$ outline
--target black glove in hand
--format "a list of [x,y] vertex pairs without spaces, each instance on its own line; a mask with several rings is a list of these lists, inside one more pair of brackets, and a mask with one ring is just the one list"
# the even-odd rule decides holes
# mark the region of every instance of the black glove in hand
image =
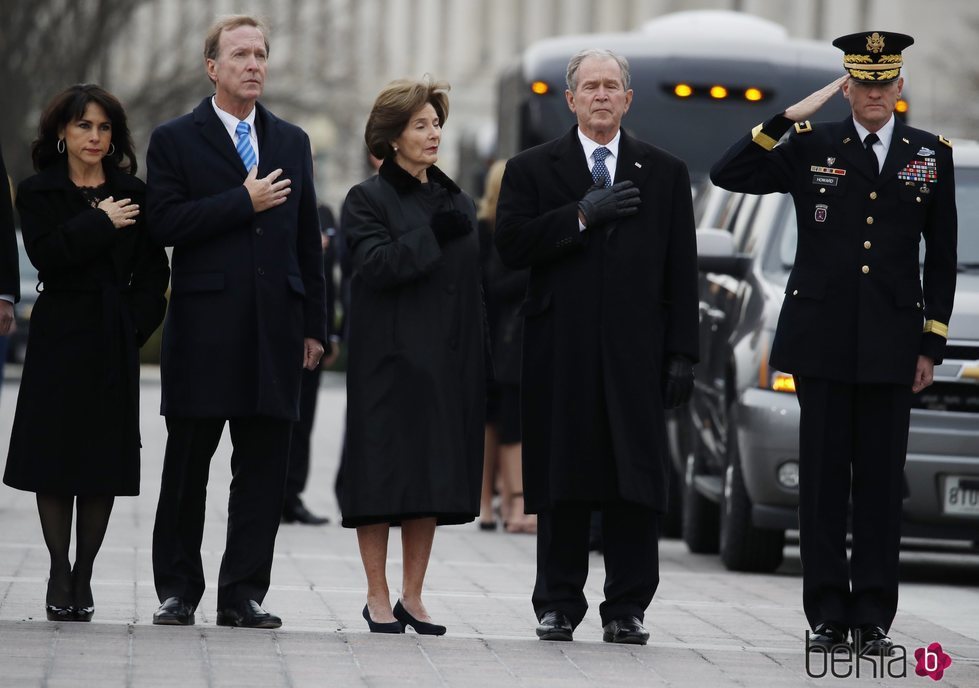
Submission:
[[672,409],[688,402],[692,394],[694,380],[693,363],[681,355],[673,355],[668,358],[664,373],[663,390],[663,403],[665,409]]
[[436,213],[432,218],[431,223],[431,228],[440,246],[450,241],[466,235],[473,229],[472,225],[467,215],[456,209]]
[[596,227],[616,219],[636,214],[641,201],[639,191],[631,181],[627,180],[615,184],[607,188],[597,185],[591,188],[578,203],[578,209],[583,217],[585,226],[589,228]]

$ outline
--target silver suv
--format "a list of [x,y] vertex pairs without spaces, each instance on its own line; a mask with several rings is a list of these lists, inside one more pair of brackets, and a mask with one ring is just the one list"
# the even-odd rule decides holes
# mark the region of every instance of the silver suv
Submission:
[[[799,408],[791,376],[768,366],[769,350],[796,246],[796,219],[790,195],[751,196],[709,187],[698,194],[698,250],[701,264],[700,289],[701,358],[693,400],[673,421],[674,461],[683,481],[683,536],[691,552],[719,553],[729,570],[771,571],[780,566],[786,530],[797,529]],[[907,486],[903,532],[905,536],[977,541],[979,530],[979,159],[979,143],[957,143],[954,151],[959,225],[957,290],[944,363],[935,369],[935,384],[914,397],[905,475]]]

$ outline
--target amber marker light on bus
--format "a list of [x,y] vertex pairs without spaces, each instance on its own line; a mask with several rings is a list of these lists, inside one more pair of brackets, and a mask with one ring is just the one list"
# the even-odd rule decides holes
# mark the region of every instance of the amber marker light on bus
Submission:
[[795,383],[793,375],[777,371],[773,371],[771,387],[773,391],[782,392],[795,393],[796,391]]
[[711,97],[717,99],[722,99],[726,98],[728,94],[728,90],[723,86],[719,85],[715,85],[710,88],[709,92]]
[[902,113],[902,114],[907,112],[909,108],[909,104],[903,99],[899,99],[895,105],[895,109],[898,113]]
[[693,89],[689,84],[680,83],[675,86],[674,91],[675,95],[681,98],[687,98],[693,94]]
[[749,88],[745,90],[744,95],[745,99],[749,101],[756,102],[762,100],[763,96],[763,92],[759,89],[755,88]]
[[531,88],[532,92],[538,95],[544,95],[548,93],[550,89],[548,84],[543,81],[536,81],[531,84]]

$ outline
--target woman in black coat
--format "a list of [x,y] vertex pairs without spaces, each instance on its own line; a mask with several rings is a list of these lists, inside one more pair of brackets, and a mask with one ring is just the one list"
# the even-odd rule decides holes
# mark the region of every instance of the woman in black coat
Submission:
[[[378,175],[352,188],[344,204],[342,225],[353,263],[348,342],[348,411],[345,450],[338,480],[338,496],[345,527],[356,527],[369,588],[363,614],[372,631],[400,632],[409,624],[418,633],[443,634],[446,627],[431,623],[420,596],[437,524],[471,522],[478,514],[482,459],[486,366],[478,245],[473,201],[434,165],[448,108],[445,84],[398,80],[388,85],[376,99],[364,133],[370,152],[384,160]],[[404,570],[401,598],[392,611],[385,572],[388,535],[391,524],[401,524]]]
[[[20,183],[16,201],[28,256],[39,271],[40,293],[32,313],[28,344],[4,477],[6,485],[36,493],[42,531],[51,559],[46,601],[48,619],[89,621],[94,613],[91,580],[94,561],[101,544],[116,495],[137,495],[139,490],[138,349],[162,321],[166,305],[164,296],[169,276],[166,253],[148,241],[140,214],[145,184],[135,177],[136,161],[123,107],[115,97],[95,85],[77,85],[56,96],[43,113],[31,154],[38,174]],[[68,560],[73,516],[77,509],[75,565]]]

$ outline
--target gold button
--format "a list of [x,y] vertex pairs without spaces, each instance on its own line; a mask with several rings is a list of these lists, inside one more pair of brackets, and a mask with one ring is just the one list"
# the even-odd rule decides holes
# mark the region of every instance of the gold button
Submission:
[[917,196],[916,198],[916,202],[921,203],[922,200],[920,196]]
[[867,217],[866,222],[868,225],[872,225],[874,223],[874,219],[871,215],[871,217]]
[[872,246],[871,242],[869,241],[865,241],[863,245],[865,249],[870,249]]
[[866,265],[864,265],[863,267],[862,265],[862,270],[863,274],[869,274],[870,270],[870,267]]
[[799,294],[798,290],[794,290],[793,293],[794,296]]
[[877,193],[874,191],[872,191],[869,195],[869,196],[871,200],[875,200],[877,197]]
[[822,194],[826,193],[826,189],[823,187],[822,186],[819,190],[820,193]]

